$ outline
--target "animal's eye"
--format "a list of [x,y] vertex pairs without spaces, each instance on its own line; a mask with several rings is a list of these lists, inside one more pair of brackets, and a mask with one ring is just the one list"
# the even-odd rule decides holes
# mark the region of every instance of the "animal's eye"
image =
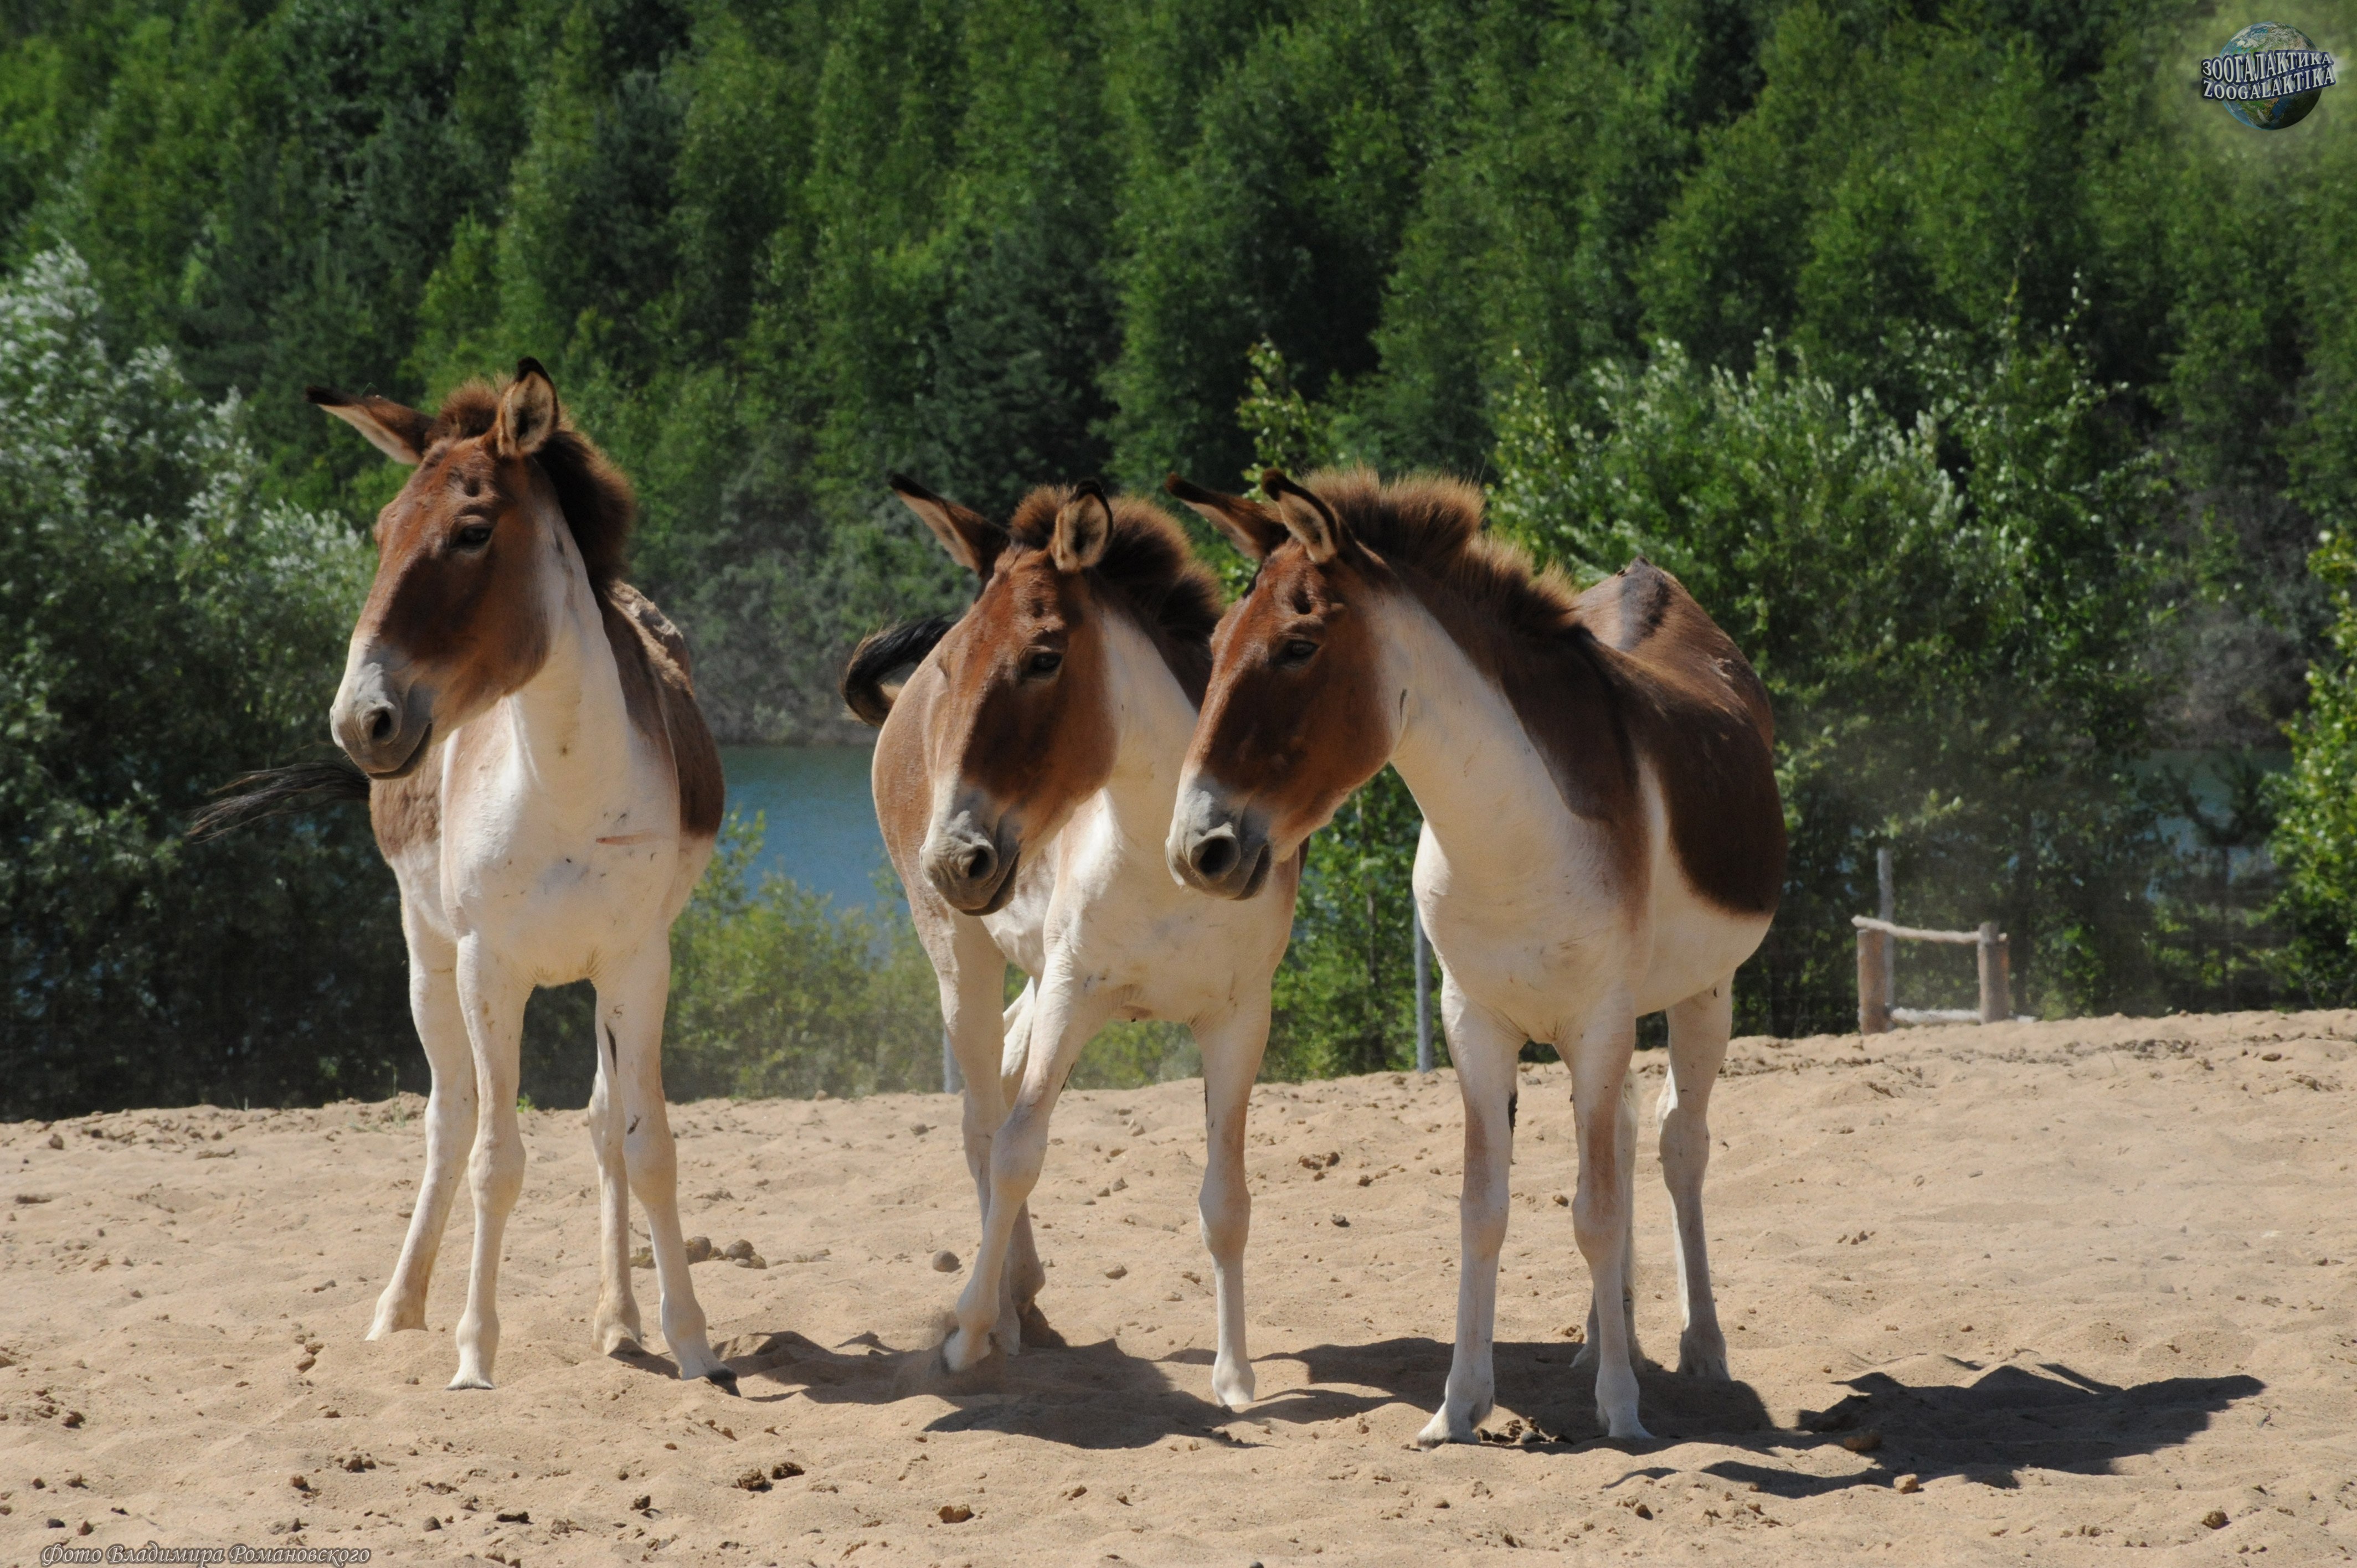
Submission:
[[485,521],[473,521],[461,526],[452,538],[455,548],[467,552],[479,551],[487,545],[493,532],[492,523]]
[[1318,644],[1310,639],[1296,638],[1288,639],[1280,646],[1277,651],[1277,663],[1290,667],[1305,664],[1318,652]]
[[1060,666],[1064,657],[1060,651],[1042,650],[1032,653],[1026,660],[1025,671],[1028,676],[1041,678],[1054,673]]

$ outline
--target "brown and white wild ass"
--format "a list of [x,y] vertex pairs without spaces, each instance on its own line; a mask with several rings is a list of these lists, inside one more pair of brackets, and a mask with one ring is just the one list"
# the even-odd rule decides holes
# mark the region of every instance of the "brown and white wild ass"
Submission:
[[694,700],[684,642],[654,606],[619,578],[635,504],[628,483],[564,417],[553,384],[529,359],[504,387],[462,386],[434,413],[314,387],[308,397],[414,472],[377,520],[378,570],[352,638],[330,725],[339,745],[368,776],[375,836],[400,885],[414,1018],[432,1069],[425,1172],[397,1266],[379,1302],[370,1337],[423,1326],[426,1291],[462,1161],[470,1154],[475,1224],[467,1308],[458,1322],[457,1388],[490,1388],[499,1337],[495,1292],[504,1228],[526,1164],[517,1122],[518,1054],[524,1006],[534,986],[590,979],[597,988],[597,1069],[588,1118],[601,1179],[600,1294],[592,1333],[608,1354],[643,1337],[629,1277],[629,1192],[643,1204],[660,1284],[662,1334],[683,1378],[705,1378],[734,1391],[735,1375],[713,1353],[692,1287],[675,1206],[675,1165],[659,1057],[670,977],[669,929],[709,860],[724,802],[718,755]]
[[1638,1015],[1668,1010],[1671,1070],[1660,1101],[1660,1150],[1674,1206],[1683,1308],[1680,1369],[1723,1379],[1726,1351],[1710,1290],[1700,1196],[1709,1144],[1706,1105],[1730,1033],[1732,973],[1765,936],[1777,900],[1786,853],[1766,692],[1743,657],[1673,577],[1641,560],[1583,594],[1481,532],[1482,499],[1470,485],[1433,478],[1385,486],[1364,471],[1318,476],[1308,489],[1270,473],[1271,506],[1172,482],[1171,489],[1263,564],[1216,634],[1214,669],[1167,842],[1172,872],[1209,893],[1249,898],[1268,863],[1288,861],[1347,796],[1390,761],[1426,817],[1413,876],[1418,909],[1444,964],[1443,1015],[1466,1110],[1460,1278],[1455,1350],[1444,1402],[1419,1441],[1469,1441],[1492,1407],[1496,1272],[1507,1219],[1517,1058],[1525,1038],[1555,1046],[1572,1070],[1580,1165],[1574,1227],[1594,1282],[1590,1337],[1598,1411],[1611,1436],[1641,1437],[1628,1268],[1636,1112],[1627,1079]]
[[[1216,1273],[1218,1342],[1212,1389],[1223,1404],[1241,1409],[1254,1392],[1243,1317],[1243,1257],[1251,1206],[1242,1161],[1246,1104],[1266,1043],[1272,976],[1287,942],[1299,858],[1282,858],[1256,904],[1212,907],[1172,880],[1160,854],[1209,665],[1208,635],[1219,614],[1217,591],[1174,523],[1144,500],[1107,498],[1095,485],[1033,490],[1004,527],[899,478],[893,488],[982,586],[963,618],[879,634],[856,653],[844,683],[853,711],[881,726],[872,771],[879,823],[938,978],[946,1031],[965,1079],[964,1147],[982,1209],[983,1235],[943,1355],[952,1370],[972,1366],[996,1342],[1014,1355],[1043,1279],[1025,1207],[1042,1169],[1052,1108],[1082,1049],[1108,1020],[1156,1018],[1186,1022],[1201,1047],[1208,1145],[1199,1216]],[[1004,1003],[1010,961],[1032,978],[1014,1004]],[[916,664],[896,698],[885,694],[883,676]]]

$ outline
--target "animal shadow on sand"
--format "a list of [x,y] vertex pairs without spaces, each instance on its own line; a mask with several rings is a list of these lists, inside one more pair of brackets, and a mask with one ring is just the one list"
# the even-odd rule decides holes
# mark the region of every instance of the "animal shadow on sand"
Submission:
[[[1206,1435],[1248,1446],[1251,1422],[1267,1419],[1263,1407],[1234,1416],[1209,1397],[1211,1353],[1181,1350],[1160,1361],[1124,1350],[1114,1339],[1071,1346],[1049,1330],[1014,1359],[996,1351],[964,1372],[950,1373],[942,1359],[939,1337],[920,1346],[896,1349],[871,1332],[829,1348],[791,1331],[739,1336],[719,1348],[740,1377],[740,1390],[749,1403],[800,1397],[828,1403],[882,1404],[920,1395],[938,1396],[955,1407],[927,1424],[930,1432],[993,1431],[1019,1434],[1084,1449],[1138,1449],[1172,1436]],[[1323,1415],[1295,1419],[1329,1419],[1348,1412],[1339,1407]]]
[[[2183,1444],[2224,1409],[2266,1387],[2249,1375],[2174,1378],[2122,1388],[2100,1382],[2058,1363],[1981,1365],[1945,1357],[1921,1384],[1875,1370],[1846,1381],[1852,1392],[1825,1411],[1801,1411],[1798,1429],[1780,1427],[1749,1384],[1685,1378],[1650,1362],[1640,1364],[1641,1410],[1655,1443],[1612,1445],[1646,1451],[1673,1443],[1706,1442],[1758,1455],[1723,1458],[1701,1466],[1707,1473],[1790,1498],[1890,1483],[1897,1475],[1957,1476],[1992,1486],[2012,1487],[2024,1468],[2107,1474],[2118,1460]],[[1229,1412],[1209,1397],[1210,1351],[1188,1348],[1157,1359],[1131,1353],[1112,1339],[1073,1346],[1052,1339],[1011,1359],[996,1352],[963,1374],[946,1371],[936,1343],[895,1349],[871,1332],[830,1348],[790,1331],[740,1336],[719,1347],[751,1403],[803,1397],[823,1402],[881,1404],[928,1393],[952,1404],[926,1431],[1003,1431],[1084,1449],[1135,1449],[1182,1435],[1251,1446],[1255,1426],[1333,1422],[1401,1403],[1426,1412],[1440,1404],[1452,1347],[1431,1337],[1405,1337],[1356,1345],[1324,1345],[1258,1359],[1265,1390],[1274,1363],[1297,1361],[1308,1373],[1307,1386],[1271,1389],[1245,1412]],[[1607,1441],[1595,1414],[1592,1369],[1573,1367],[1575,1343],[1499,1341],[1493,1352],[1500,1411],[1485,1423],[1484,1440],[1541,1452]],[[1833,1477],[1795,1473],[1776,1452],[1836,1446],[1857,1453],[1859,1468]]]
[[1882,1371],[1868,1372],[1846,1382],[1854,1391],[1826,1410],[1801,1412],[1801,1434],[1782,1440],[1786,1447],[1836,1444],[1862,1454],[1866,1467],[1848,1475],[1821,1477],[1741,1461],[1720,1461],[1703,1467],[1722,1478],[1756,1483],[1762,1491],[1787,1497],[1818,1495],[1861,1486],[1888,1486],[1897,1475],[1953,1476],[2000,1487],[2017,1486],[2021,1470],[2032,1468],[2091,1475],[2110,1474],[2120,1459],[2181,1444],[2233,1403],[2260,1392],[2266,1385],[2250,1375],[2170,1378],[2126,1387],[2105,1384],[2058,1362],[1980,1364],[1941,1356],[1947,1371],[1971,1380],[1911,1385]]
[[[957,1407],[930,1422],[927,1431],[1000,1430],[1086,1449],[1137,1449],[1176,1436],[1204,1435],[1244,1447],[1255,1442],[1254,1428],[1334,1422],[1404,1402],[1426,1412],[1440,1402],[1451,1354],[1449,1344],[1423,1337],[1351,1346],[1327,1345],[1258,1359],[1265,1397],[1243,1412],[1230,1412],[1208,1397],[1211,1352],[1192,1348],[1155,1359],[1125,1350],[1114,1341],[1028,1348],[1015,1360],[995,1353],[963,1374],[947,1373],[935,1345],[896,1350],[870,1333],[829,1348],[793,1332],[744,1335],[720,1347],[750,1402],[802,1396],[824,1402],[884,1403],[920,1394],[936,1395]],[[1577,1345],[1505,1342],[1494,1348],[1501,1402],[1533,1413],[1529,1420],[1492,1418],[1490,1435],[1496,1441],[1552,1445],[1601,1434],[1594,1412],[1592,1373],[1570,1368]],[[1706,1383],[1647,1368],[1641,1375],[1646,1416],[1660,1434],[1772,1434],[1774,1426],[1756,1393],[1740,1383]],[[1271,1388],[1273,1368],[1289,1360],[1305,1367],[1308,1386]]]
[[[1605,1438],[1594,1401],[1594,1369],[1572,1366],[1582,1347],[1566,1341],[1500,1341],[1492,1347],[1496,1397],[1500,1411],[1483,1423],[1484,1440],[1527,1446],[1557,1447]],[[1656,1439],[1722,1438],[1738,1441],[1775,1432],[1774,1423],[1756,1391],[1745,1383],[1684,1378],[1641,1359],[1638,1364],[1641,1416]],[[1428,1412],[1439,1408],[1454,1348],[1448,1343],[1420,1336],[1350,1346],[1320,1345],[1300,1353],[1314,1382],[1383,1390],[1367,1404],[1400,1402]]]

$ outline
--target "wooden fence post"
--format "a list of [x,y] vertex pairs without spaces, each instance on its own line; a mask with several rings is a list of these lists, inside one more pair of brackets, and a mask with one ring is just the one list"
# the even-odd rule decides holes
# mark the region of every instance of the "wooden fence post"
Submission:
[[1890,1029],[1889,977],[1892,940],[1885,931],[1860,927],[1857,930],[1857,961],[1858,1028],[1862,1036],[1887,1032]]
[[1979,926],[1977,943],[1980,1020],[1984,1025],[2006,1021],[2009,1015],[2009,952],[2007,938],[1998,932],[1996,921],[1985,921]]

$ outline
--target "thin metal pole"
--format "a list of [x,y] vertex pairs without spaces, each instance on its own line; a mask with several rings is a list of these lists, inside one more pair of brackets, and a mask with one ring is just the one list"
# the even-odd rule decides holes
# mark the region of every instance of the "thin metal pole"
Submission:
[[1431,949],[1421,923],[1420,914],[1412,898],[1411,907],[1414,951],[1416,1022],[1417,1069],[1422,1075],[1435,1071],[1431,999]]
[[[1879,918],[1895,923],[1895,879],[1893,849],[1886,845],[1877,850]],[[1895,944],[1886,938],[1881,947],[1882,1011],[1885,1017],[1895,1005]]]
[[942,1037],[942,1088],[943,1093],[957,1093],[963,1087],[955,1056],[948,1032],[944,1029]]

